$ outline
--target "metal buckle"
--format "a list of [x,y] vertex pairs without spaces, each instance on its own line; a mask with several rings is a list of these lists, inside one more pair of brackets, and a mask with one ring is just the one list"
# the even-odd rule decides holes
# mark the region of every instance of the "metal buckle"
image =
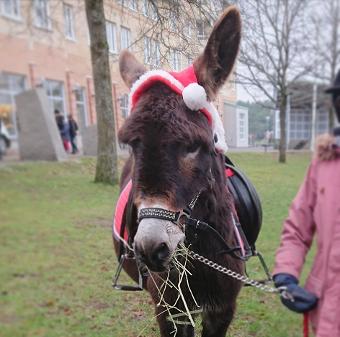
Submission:
[[[186,224],[188,218],[189,220],[190,216],[190,211],[185,209],[181,209],[183,210],[178,211],[177,220],[176,218],[175,222],[182,230],[184,229],[184,225]],[[184,218],[184,222],[183,220]]]
[[288,291],[286,286],[281,286],[277,288],[280,293],[280,296],[284,299],[288,300],[292,302],[295,302],[294,296]]

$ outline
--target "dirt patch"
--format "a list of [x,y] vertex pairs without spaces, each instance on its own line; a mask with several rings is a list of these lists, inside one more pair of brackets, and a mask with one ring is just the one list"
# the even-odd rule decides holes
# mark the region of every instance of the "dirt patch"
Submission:
[[99,310],[104,310],[110,308],[110,305],[106,303],[98,301],[99,300],[92,300],[92,301],[88,303],[88,306],[94,309]]
[[15,315],[8,314],[2,313],[0,311],[0,323],[6,325],[4,324],[11,325],[12,325],[18,322],[19,320],[19,318]]

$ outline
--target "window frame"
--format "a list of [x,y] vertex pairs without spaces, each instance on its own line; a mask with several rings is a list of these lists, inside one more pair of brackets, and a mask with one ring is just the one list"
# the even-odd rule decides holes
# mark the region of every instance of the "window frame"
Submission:
[[60,101],[60,98],[56,98],[59,96],[54,96],[49,94],[49,90],[52,91],[50,87],[50,86],[52,83],[53,82],[61,85],[62,101],[63,113],[65,120],[67,117],[68,111],[67,113],[66,98],[65,91],[64,82],[60,80],[49,79],[45,79],[44,82],[44,87],[48,100],[51,109],[53,114],[55,107],[53,103],[52,105],[52,101]]
[[[120,29],[120,39],[121,49],[126,49],[131,50],[131,29],[125,26],[121,26]],[[123,32],[125,32],[128,34],[124,35],[127,37],[127,41],[126,46],[123,42]]]
[[155,21],[156,21],[158,17],[157,12],[153,4],[151,3],[147,0],[143,0],[142,13],[145,16]]
[[[33,23],[36,28],[44,30],[51,31],[52,29],[52,24],[50,16],[50,12],[49,1],[47,0],[33,0],[33,4],[32,8],[33,14]],[[38,20],[37,11],[37,4],[42,4],[40,3],[44,3],[46,7],[46,21],[47,25],[46,26],[39,24],[41,23],[36,20]]]
[[178,49],[171,48],[170,51],[170,65],[174,71],[180,71],[181,69],[181,54]]
[[[84,118],[84,127],[88,127],[90,124],[90,122],[88,114],[87,97],[86,92],[86,88],[81,86],[76,86],[74,89],[74,97],[77,113],[77,118],[80,118],[78,108],[79,105],[82,105],[84,109],[83,108]],[[80,93],[82,100],[78,100],[77,97],[77,92]]]
[[311,124],[312,122],[311,117],[312,119],[311,113],[307,110],[309,109],[301,108],[291,109],[290,115],[289,136],[291,140],[309,140],[311,135]]
[[[137,12],[138,10],[138,1],[136,0],[128,0],[128,8],[133,11]],[[134,4],[133,6],[131,5]]]
[[244,112],[239,112],[238,115],[238,123],[239,131],[238,129],[239,140],[246,140],[246,113]]
[[145,35],[144,40],[144,63],[153,67],[159,67],[160,65],[160,45],[159,41],[151,38]]
[[124,120],[125,119],[129,116],[129,95],[127,94],[123,94],[120,98],[120,106],[121,116]]
[[[21,0],[9,0],[11,4],[14,4],[15,2],[15,7],[17,8],[18,12],[18,14],[9,13],[5,11],[6,5],[5,7],[5,2],[2,0],[0,4],[0,12],[3,17],[17,21],[22,21],[21,10]],[[12,7],[13,9],[13,6]]]
[[[11,132],[9,128],[10,137],[16,139],[18,134],[16,111],[15,96],[20,93],[26,90],[27,90],[27,76],[23,74],[7,72],[0,72],[0,76],[2,75],[7,76],[7,80],[8,86],[5,90],[0,88],[0,94],[6,96],[7,94],[10,98],[10,104],[14,107],[12,112],[11,113],[11,122],[13,126],[13,132]],[[20,78],[20,80],[23,80],[23,85],[22,90],[16,91],[18,90],[14,90],[13,79],[15,77]]]
[[[75,18],[74,13],[73,6],[67,3],[63,2],[63,10],[64,28],[64,32],[66,39],[73,41],[77,40],[76,39],[75,28]],[[71,28],[70,29],[71,33],[69,36],[68,32],[69,34],[68,28]],[[66,13],[67,9],[69,14],[67,17]],[[69,23],[69,27],[68,26]]]
[[[202,20],[198,20],[196,21],[196,25],[197,39],[200,40],[206,40],[207,38],[205,22]],[[202,28],[202,34],[200,34],[199,24],[200,25],[202,25],[201,30]]]
[[[109,52],[112,54],[116,54],[118,53],[117,40],[117,25],[113,21],[107,20],[105,21],[106,29],[106,36],[108,47]],[[110,31],[111,44],[110,45],[109,33],[108,35],[108,30]],[[114,49],[111,49],[112,41],[114,46]]]

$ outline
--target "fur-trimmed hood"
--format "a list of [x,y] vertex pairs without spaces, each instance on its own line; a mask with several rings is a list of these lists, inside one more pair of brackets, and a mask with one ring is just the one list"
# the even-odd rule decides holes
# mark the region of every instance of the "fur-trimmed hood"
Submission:
[[320,160],[321,161],[326,161],[333,160],[337,158],[340,158],[340,146],[337,144],[336,137],[332,135],[328,134],[319,135],[316,141],[316,148],[315,155],[316,159]]

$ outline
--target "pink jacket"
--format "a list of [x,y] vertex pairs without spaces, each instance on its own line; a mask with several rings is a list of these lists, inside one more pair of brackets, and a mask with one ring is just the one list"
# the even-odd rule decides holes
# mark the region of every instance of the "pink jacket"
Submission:
[[332,138],[323,136],[319,139],[317,157],[311,164],[304,181],[290,208],[289,215],[284,224],[280,246],[277,251],[274,274],[287,273],[299,278],[307,254],[316,233],[317,252],[314,260],[312,269],[308,277],[305,288],[318,296],[319,300],[317,308],[310,312],[310,316],[313,329],[317,337],[340,337],[340,155],[339,150],[331,149]]

